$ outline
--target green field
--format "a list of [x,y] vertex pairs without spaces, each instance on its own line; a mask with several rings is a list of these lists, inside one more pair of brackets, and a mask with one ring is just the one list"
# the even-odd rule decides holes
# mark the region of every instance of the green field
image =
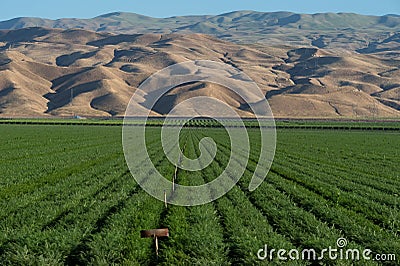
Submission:
[[[400,260],[400,132],[396,131],[278,129],[277,151],[271,170],[263,184],[252,193],[247,188],[257,162],[259,132],[255,129],[248,129],[252,145],[250,159],[244,175],[236,186],[225,196],[209,204],[193,207],[167,206],[145,193],[135,182],[126,165],[121,142],[121,127],[69,125],[0,125],[0,265],[107,265],[114,264],[137,265],[250,265],[269,262],[257,260],[257,251],[267,244],[269,249],[295,249],[313,248],[318,251],[336,245],[337,238],[343,237],[348,240],[347,248],[371,249],[374,254],[396,254],[397,262],[386,263],[394,265]],[[181,141],[187,156],[193,158],[199,156],[198,143],[203,136],[212,136],[217,143],[219,150],[213,163],[201,172],[178,171],[178,184],[195,185],[210,181],[222,171],[229,157],[230,150],[225,131],[217,128],[186,128],[181,134]],[[147,144],[151,159],[161,173],[172,178],[175,168],[165,157],[159,139],[160,127],[147,129]],[[171,237],[160,240],[159,258],[155,254],[152,239],[140,239],[140,229],[169,227]],[[332,261],[324,259],[321,263],[335,265],[353,265],[354,261]],[[141,162],[137,162],[136,173],[146,175],[152,175],[141,168]],[[306,265],[316,263],[302,260],[289,262],[293,265]],[[359,261],[359,265],[379,265],[376,261]],[[283,263],[275,258],[274,264]]]
[[[358,120],[348,119],[339,119],[335,120],[329,119],[275,119],[276,128],[288,128],[303,129],[307,128],[314,129],[333,129],[346,130],[350,129],[371,130],[387,130],[400,131],[400,120],[396,119],[381,118],[377,120],[371,119]],[[121,118],[98,118],[76,119],[65,117],[67,118],[13,118],[0,118],[0,124],[37,125],[79,125],[118,126],[122,126],[125,121]],[[222,127],[217,121],[206,118],[199,118],[188,121],[184,119],[175,119],[165,124],[174,125],[184,124],[192,127]],[[145,123],[150,126],[162,126],[164,123],[164,119],[157,117],[151,117],[144,123],[144,118],[134,118],[125,122],[134,125],[141,125]],[[258,123],[256,119],[252,118],[248,118],[243,121],[247,127],[258,127]],[[233,125],[237,124],[237,121],[224,119],[230,124]]]

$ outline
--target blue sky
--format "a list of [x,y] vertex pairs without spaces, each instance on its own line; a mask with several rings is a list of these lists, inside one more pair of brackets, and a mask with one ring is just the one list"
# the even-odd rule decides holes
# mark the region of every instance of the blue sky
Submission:
[[3,0],[2,6],[0,10],[0,20],[4,20],[16,17],[27,16],[50,18],[52,19],[66,17],[89,18],[99,15],[116,11],[132,12],[155,17],[166,17],[178,15],[209,14],[217,14],[239,10],[252,10],[268,12],[273,11],[290,11],[302,13],[335,12],[351,12],[363,14],[383,15],[384,14],[400,14],[400,0],[380,0],[376,1],[368,0],[273,0],[202,0],[198,1],[184,0],[143,0],[68,0],[62,1],[52,0]]

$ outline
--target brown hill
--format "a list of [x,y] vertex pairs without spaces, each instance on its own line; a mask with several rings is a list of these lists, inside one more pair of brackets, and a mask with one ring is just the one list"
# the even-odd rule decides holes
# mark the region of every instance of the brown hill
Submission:
[[[381,49],[377,51],[347,51],[325,48],[288,46],[270,46],[262,44],[239,45],[201,34],[148,34],[118,35],[107,33],[97,33],[78,29],[70,30],[31,28],[12,31],[0,31],[0,116],[69,116],[74,114],[84,116],[102,116],[123,115],[127,104],[134,91],[149,76],[159,70],[172,64],[192,60],[204,59],[222,62],[236,67],[242,70],[258,83],[269,102],[276,117],[400,117],[400,94],[400,59]],[[233,107],[243,116],[252,116],[249,112],[241,108],[243,101],[227,89],[215,84],[194,83],[180,86],[172,90],[160,100],[153,111],[153,115],[164,115],[176,105],[184,100],[196,95],[209,95],[224,101]],[[381,45],[389,47],[390,42]],[[397,42],[396,36],[392,42]]]
[[[394,48],[398,50],[399,45],[394,45],[392,41],[398,37],[400,26],[400,15],[369,16],[351,13],[333,13],[299,14],[288,12],[259,12],[247,10],[242,10],[216,15],[183,16],[164,18],[154,18],[132,13],[116,12],[88,19],[66,18],[54,20],[24,17],[16,18],[6,21],[0,21],[0,29],[13,30],[34,27],[65,29],[79,28],[96,32],[106,32],[130,34],[141,33],[156,33],[160,34],[175,33],[195,33],[210,34],[218,38],[238,43],[253,43],[276,44],[280,45],[289,43],[293,45],[313,46],[320,48],[343,48],[347,50],[357,50],[362,53],[369,53]],[[65,35],[74,35],[73,31]],[[386,45],[389,41],[392,45]]]

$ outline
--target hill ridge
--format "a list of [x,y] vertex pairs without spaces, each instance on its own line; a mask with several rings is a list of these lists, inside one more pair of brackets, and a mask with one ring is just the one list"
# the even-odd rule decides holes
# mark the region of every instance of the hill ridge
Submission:
[[[336,49],[307,46],[302,47],[286,45],[267,45],[262,43],[243,45],[222,40],[210,35],[185,33],[157,34],[117,34],[79,30],[46,29],[37,27],[15,30],[0,30],[0,116],[70,116],[74,114],[82,116],[102,116],[123,115],[126,106],[133,93],[144,80],[156,71],[173,64],[189,60],[211,60],[225,63],[241,69],[257,83],[265,94],[275,115],[281,117],[400,117],[400,56],[395,55],[400,50],[397,35],[393,35],[374,46],[361,53],[347,49],[340,53]],[[151,115],[162,115],[183,100],[195,95],[216,96],[228,103],[243,116],[253,116],[248,110],[243,109],[241,100],[221,87],[213,84],[195,83],[173,89],[162,99],[163,105],[158,105]]]

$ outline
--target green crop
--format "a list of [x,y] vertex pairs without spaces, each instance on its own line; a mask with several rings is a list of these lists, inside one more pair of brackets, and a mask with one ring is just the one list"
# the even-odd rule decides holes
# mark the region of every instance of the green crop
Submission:
[[[313,248],[318,251],[336,245],[336,240],[341,237],[348,239],[348,248],[370,249],[375,253],[395,254],[400,259],[400,133],[396,131],[318,130],[329,125],[322,123],[307,124],[315,129],[298,129],[304,126],[301,121],[287,129],[279,129],[276,154],[271,170],[262,185],[251,193],[247,188],[258,161],[260,133],[255,127],[248,129],[251,146],[250,157],[244,174],[235,187],[224,196],[209,204],[193,207],[167,206],[150,196],[137,185],[126,164],[122,148],[120,126],[60,125],[22,125],[0,124],[0,265],[223,265],[246,265],[265,264],[316,265],[315,262],[305,260],[284,262],[277,259],[260,261],[256,253],[266,245],[272,249],[295,249]],[[208,136],[215,140],[218,150],[213,162],[202,171],[192,172],[178,169],[176,182],[183,185],[200,185],[213,180],[225,169],[230,156],[230,141],[225,130],[205,119],[190,122],[181,132],[180,145],[187,157],[192,159],[199,156],[198,144],[201,138]],[[152,122],[154,127],[147,127],[146,141],[150,158],[160,173],[171,180],[176,168],[166,157],[160,142],[160,122]],[[170,237],[160,239],[159,257],[155,255],[153,239],[140,239],[140,230],[169,227]],[[337,265],[378,265],[376,261],[331,261],[325,258],[320,264]],[[153,172],[143,168],[142,163],[138,161],[133,171],[135,175],[152,176]],[[241,167],[237,162],[233,162],[234,167]]]

